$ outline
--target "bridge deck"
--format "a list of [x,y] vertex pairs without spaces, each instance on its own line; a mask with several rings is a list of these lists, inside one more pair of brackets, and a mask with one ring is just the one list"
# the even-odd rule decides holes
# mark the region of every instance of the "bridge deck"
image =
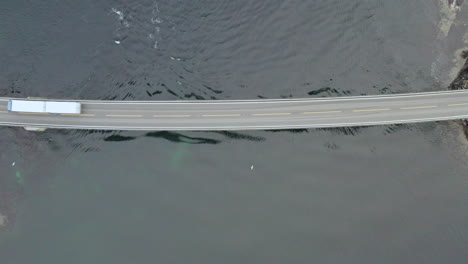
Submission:
[[280,100],[198,101],[82,101],[82,114],[78,115],[68,114],[52,114],[12,113],[7,111],[7,103],[10,98],[0,98],[0,125],[57,128],[82,129],[131,130],[234,130],[311,128],[357,126],[436,121],[468,118],[468,91],[445,91],[428,93],[370,96]]

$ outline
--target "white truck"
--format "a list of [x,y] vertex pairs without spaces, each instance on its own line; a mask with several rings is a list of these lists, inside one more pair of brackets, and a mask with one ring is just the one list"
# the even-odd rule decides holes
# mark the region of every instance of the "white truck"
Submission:
[[81,104],[77,102],[60,102],[48,101],[26,100],[9,100],[8,105],[8,110],[11,112],[36,113],[42,113],[65,114],[81,114]]

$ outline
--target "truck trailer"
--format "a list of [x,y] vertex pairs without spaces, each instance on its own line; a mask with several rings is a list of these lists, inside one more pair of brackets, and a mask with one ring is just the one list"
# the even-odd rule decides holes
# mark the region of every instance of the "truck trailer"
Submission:
[[81,114],[81,104],[77,102],[68,102],[48,101],[26,100],[9,100],[8,105],[8,110],[11,112],[36,113],[42,113],[65,114]]

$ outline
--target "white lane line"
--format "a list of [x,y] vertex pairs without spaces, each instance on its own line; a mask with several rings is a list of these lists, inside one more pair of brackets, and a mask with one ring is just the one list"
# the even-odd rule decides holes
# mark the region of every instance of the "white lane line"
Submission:
[[49,115],[49,113],[42,113],[28,112],[18,112],[16,113],[23,114],[28,114],[29,116],[29,114],[44,115]]
[[369,112],[384,111],[388,111],[392,109],[388,108],[383,108],[381,109],[363,109],[353,110],[353,112]]
[[448,104],[449,107],[458,106],[468,105],[468,103],[461,103],[457,104]]
[[201,116],[205,117],[237,117],[242,115],[239,114],[208,114],[204,115]]
[[431,108],[435,108],[439,106],[433,105],[431,106],[425,106],[411,107],[407,107],[399,108],[403,110],[418,109],[422,109]]
[[261,114],[253,114],[251,115],[258,116],[272,116],[285,115],[289,115],[292,113],[265,113]]
[[303,112],[303,114],[323,114],[336,113],[340,113],[344,111],[322,111],[320,112]]
[[191,115],[153,115],[153,117],[168,118],[176,118],[187,117],[191,117]]
[[143,115],[107,115],[105,116],[112,117],[128,117],[132,118],[137,117],[143,117]]
[[79,129],[93,129],[116,130],[159,130],[182,131],[200,131],[223,130],[250,130],[281,129],[312,128],[335,127],[367,126],[376,125],[400,124],[407,123],[413,123],[435,121],[440,121],[460,119],[468,119],[468,115],[461,115],[457,116],[444,116],[433,118],[410,119],[381,121],[379,122],[364,122],[342,123],[324,123],[312,124],[292,125],[276,126],[272,125],[260,126],[216,126],[194,127],[187,126],[183,127],[165,127],[151,126],[147,127],[109,126],[96,126],[88,125],[84,126],[64,125],[50,124],[30,123],[0,122],[0,125],[13,126],[30,126],[39,127],[56,128]]
[[95,114],[62,114],[60,115],[67,116],[95,116]]

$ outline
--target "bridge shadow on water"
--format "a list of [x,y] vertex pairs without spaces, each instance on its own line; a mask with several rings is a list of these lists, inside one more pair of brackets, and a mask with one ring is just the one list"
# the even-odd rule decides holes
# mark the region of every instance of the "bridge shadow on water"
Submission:
[[179,143],[198,144],[218,144],[222,141],[215,139],[203,137],[194,137],[185,135],[181,133],[175,132],[164,131],[160,131],[158,132],[150,132],[145,134],[144,136],[146,137],[157,138],[161,138],[167,140],[171,142]]
[[[185,134],[181,132],[165,131],[161,131],[147,132],[140,136],[130,136],[122,135],[123,131],[116,132],[102,131],[93,131],[93,133],[117,133],[104,137],[103,141],[108,142],[121,142],[132,141],[142,137],[145,137],[163,139],[172,142],[178,143],[197,144],[209,144],[213,145],[222,143],[224,140],[216,138],[199,136],[190,136]],[[263,137],[253,136],[248,134],[236,132],[228,131],[212,131],[210,132],[202,132],[204,133],[221,135],[225,138],[237,140],[245,140],[255,142],[259,142],[267,140]],[[200,132],[190,132],[193,133],[202,133]]]
[[[266,132],[281,133],[288,133],[299,134],[310,133],[314,131],[322,131],[337,135],[352,136],[356,136],[360,134],[365,130],[371,128],[368,126],[357,126],[355,127],[347,127],[327,128],[305,129],[301,129],[279,130],[265,130]],[[390,134],[402,130],[409,129],[411,125],[405,124],[397,124],[393,125],[384,125],[384,135]]]
[[[77,131],[72,134],[79,135],[78,138],[83,138],[92,135],[104,135],[95,139],[107,142],[127,142],[136,140],[142,138],[148,138],[161,139],[176,143],[197,144],[202,144],[215,145],[223,143],[227,140],[238,140],[254,142],[265,142],[268,138],[261,136],[249,134],[249,132],[225,131],[190,131],[186,132],[170,131],[157,131],[147,132],[136,135],[134,134],[139,132],[118,131],[96,130],[88,130],[84,131]],[[261,132],[270,133],[310,134],[316,131],[324,131],[335,135],[352,136],[357,136],[370,127],[366,126],[359,127],[324,128],[310,129],[299,129],[277,130],[263,130]],[[390,125],[382,126],[384,129],[383,134],[386,135],[400,131],[414,128],[414,125],[406,124],[399,124],[395,125]],[[192,134],[200,134],[200,136],[195,136]]]

